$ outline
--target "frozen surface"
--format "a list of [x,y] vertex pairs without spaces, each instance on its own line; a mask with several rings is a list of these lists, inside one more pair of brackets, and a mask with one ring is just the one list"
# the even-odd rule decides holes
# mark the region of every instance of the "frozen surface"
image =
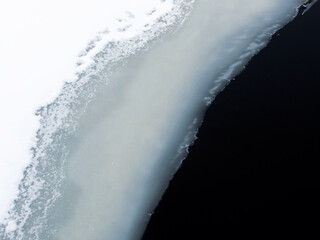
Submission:
[[84,0],[80,1],[72,0],[65,1],[59,0],[48,3],[37,0],[0,1],[0,27],[1,31],[0,48],[0,74],[1,78],[0,101],[1,107],[0,130],[0,148],[1,152],[0,165],[0,223],[7,217],[7,212],[18,193],[18,185],[23,175],[23,170],[30,162],[32,155],[30,149],[35,143],[35,133],[39,127],[39,121],[34,114],[39,107],[53,101],[61,90],[64,81],[74,81],[80,73],[86,70],[93,62],[94,56],[109,42],[113,40],[123,40],[131,38],[145,31],[149,31],[158,18],[169,12],[173,6],[173,1],[147,0],[119,0],[115,1],[109,0]]
[[[192,1],[168,1],[145,1],[141,7],[127,1],[126,9],[119,3],[119,12],[113,10],[112,20],[104,19],[104,9],[112,6],[109,1],[97,1],[96,5],[91,2],[84,5],[74,2],[68,9],[79,7],[69,27],[63,20],[55,22],[56,12],[62,9],[58,6],[45,6],[39,11],[40,2],[35,1],[33,6],[26,5],[29,15],[43,17],[43,21],[33,20],[34,33],[26,30],[25,37],[20,37],[25,29],[19,21],[6,25],[8,50],[1,45],[1,52],[7,53],[1,59],[1,75],[8,90],[1,92],[1,103],[6,111],[1,123],[5,136],[1,139],[2,163],[1,173],[0,188],[1,194],[3,203],[0,212],[3,224],[0,228],[0,239],[139,239],[154,208],[172,176],[186,155],[188,147],[194,140],[204,110],[218,92],[240,71],[253,55],[266,45],[271,35],[295,16],[297,7],[305,1],[299,0],[242,0],[197,0],[191,12]],[[32,164],[26,169],[17,200],[7,215],[6,211],[18,193],[17,185],[22,177],[22,169],[29,164],[32,157]],[[39,125],[31,113],[37,106],[53,101],[36,112],[40,119]],[[28,155],[28,149],[32,144],[32,134],[39,128],[32,152]],[[52,100],[58,93],[64,80],[70,78],[70,82],[64,85],[58,96]],[[70,10],[60,14],[66,19],[70,18]],[[97,36],[85,47],[85,43],[92,36]],[[3,17],[8,23],[12,16],[8,14]],[[76,52],[84,48],[77,59]],[[71,32],[72,38],[65,38]],[[51,25],[45,21],[51,19]],[[16,35],[9,33],[16,30]]]

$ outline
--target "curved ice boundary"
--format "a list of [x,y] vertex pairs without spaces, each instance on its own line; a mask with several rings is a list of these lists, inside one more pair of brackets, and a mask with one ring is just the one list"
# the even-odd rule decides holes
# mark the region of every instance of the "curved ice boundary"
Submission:
[[[20,186],[20,193],[6,223],[0,227],[0,239],[136,239],[140,238],[154,208],[172,176],[186,156],[189,147],[195,139],[197,130],[201,123],[204,111],[221,89],[226,86],[233,77],[241,71],[253,55],[263,48],[276,31],[294,18],[303,0],[288,0],[279,2],[278,0],[199,0],[194,3],[194,8],[186,22],[185,20],[192,7],[192,1],[175,1],[174,8],[155,22],[148,30],[133,38],[120,41],[111,41],[93,55],[93,62],[79,72],[77,82],[66,83],[61,93],[54,102],[40,109],[37,114],[41,117],[41,127],[37,134],[37,145],[33,150],[33,163],[25,170],[25,176]],[[87,52],[94,48],[88,47]]]

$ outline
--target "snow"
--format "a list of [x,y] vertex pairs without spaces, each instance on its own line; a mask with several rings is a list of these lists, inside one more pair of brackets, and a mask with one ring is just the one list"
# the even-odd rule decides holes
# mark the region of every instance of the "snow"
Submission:
[[[1,31],[0,48],[0,77],[1,81],[0,98],[1,117],[0,122],[0,147],[1,151],[0,164],[0,223],[7,216],[7,212],[18,193],[18,186],[23,176],[23,171],[30,162],[32,157],[30,149],[35,143],[35,133],[39,127],[38,119],[34,114],[39,107],[51,102],[59,93],[65,81],[75,81],[76,73],[82,71],[92,63],[92,58],[109,39],[119,39],[132,37],[143,30],[144,25],[151,24],[153,20],[172,8],[172,1],[148,0],[137,0],[133,1],[127,0],[70,0],[66,1],[58,0],[52,2],[37,0],[0,1],[0,27]],[[88,42],[94,42],[95,47],[84,56],[79,56],[81,51],[87,47]],[[128,25],[132,26],[127,31],[119,31],[118,29]],[[150,17],[147,13],[156,8],[155,13]],[[80,61],[84,64],[76,67]],[[108,35],[105,31],[108,26]]]

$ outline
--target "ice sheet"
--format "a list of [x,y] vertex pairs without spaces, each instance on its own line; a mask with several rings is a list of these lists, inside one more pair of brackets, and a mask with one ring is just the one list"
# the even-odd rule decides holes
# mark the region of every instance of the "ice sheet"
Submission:
[[[190,2],[186,1],[177,2],[164,11],[171,14],[163,14],[150,22],[155,24],[146,30],[114,41],[108,37],[108,31],[100,33],[97,37],[79,57],[77,81],[65,85],[57,99],[37,112],[42,122],[34,151],[34,162],[27,170],[21,188],[21,194],[7,221],[5,235],[2,229],[3,239],[139,239],[155,206],[173,174],[187,153],[187,148],[193,142],[205,108],[213,100],[215,95],[242,69],[252,56],[265,46],[273,33],[293,18],[297,12],[297,7],[304,2],[299,0],[278,1],[274,0],[224,0],[200,0],[196,2],[189,18],[184,22],[190,10]],[[130,12],[126,19],[134,19]],[[146,15],[152,16],[154,8]],[[125,25],[118,33],[129,27]]]

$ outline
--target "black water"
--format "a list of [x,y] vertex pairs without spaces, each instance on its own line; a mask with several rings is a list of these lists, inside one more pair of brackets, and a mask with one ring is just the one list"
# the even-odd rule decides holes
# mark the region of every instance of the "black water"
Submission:
[[[304,224],[319,224],[320,208],[319,185],[320,181],[320,59],[320,2],[303,16],[299,15],[296,19],[276,34],[270,44],[260,54],[253,58],[247,67],[224,91],[220,93],[208,110],[194,146],[190,147],[190,154],[176,174],[153,215],[144,235],[143,240],[194,239],[213,239],[220,225],[228,226],[230,232],[236,224],[250,228],[259,225],[263,227],[290,224],[295,227]],[[206,234],[207,238],[195,238],[190,236]]]

